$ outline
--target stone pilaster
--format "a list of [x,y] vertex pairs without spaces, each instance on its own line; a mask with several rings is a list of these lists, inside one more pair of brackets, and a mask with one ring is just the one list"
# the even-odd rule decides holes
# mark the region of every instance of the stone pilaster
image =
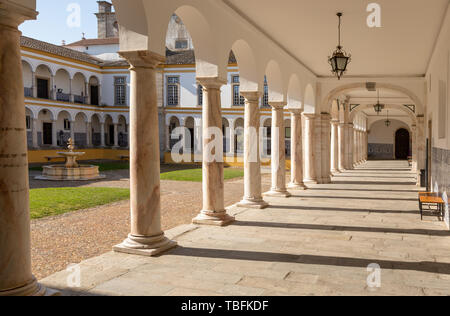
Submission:
[[304,123],[304,184],[317,184],[317,179],[315,165],[316,165],[315,156],[314,135],[316,115],[314,114],[307,114],[303,113]]
[[52,146],[53,148],[57,148],[58,146],[57,139],[58,141],[57,121],[57,120],[52,120]]
[[272,110],[272,142],[271,146],[272,150],[271,160],[272,168],[272,187],[270,191],[264,194],[267,196],[284,197],[290,197],[291,195],[286,188],[286,173],[285,136],[284,113],[284,108],[287,104],[283,102],[272,102],[271,104]]
[[412,141],[412,171],[416,172],[417,174],[417,166],[418,168],[417,159],[417,154],[418,149],[417,142],[417,125],[413,125],[411,129],[412,131],[411,135]]
[[339,155],[340,151],[339,144],[339,120],[332,120],[331,123],[331,172],[334,173],[339,173]]
[[39,147],[38,144],[38,120],[37,118],[33,118],[32,121],[32,145],[34,149],[37,149]]
[[130,63],[131,84],[130,107],[130,190],[131,222],[131,232],[126,240],[121,244],[114,247],[114,251],[145,256],[154,256],[176,246],[176,243],[166,238],[161,227],[161,208],[159,127],[156,82],[156,66],[164,62],[165,58],[149,51],[131,51],[119,53]]
[[291,115],[291,182],[288,187],[294,190],[305,190],[306,188],[303,181],[303,144],[302,117],[302,109],[290,109]]
[[241,93],[245,100],[245,112],[244,135],[244,198],[238,205],[239,207],[263,209],[269,205],[262,199],[261,174],[261,168],[259,144],[260,113],[259,106],[259,99],[261,94],[258,92],[243,92]]
[[339,143],[339,171],[343,173],[346,169],[347,164],[346,161],[346,150],[347,146],[346,145],[347,137],[347,133],[348,131],[345,123],[339,123],[338,131]]
[[105,143],[105,124],[104,122],[100,122],[100,135],[101,141],[100,145],[103,149],[104,148],[106,144]]
[[114,148],[118,148],[119,147],[118,138],[118,123],[114,123]]
[[91,147],[92,147],[92,123],[90,122],[86,122],[86,144],[88,148]]
[[331,115],[327,113],[322,113],[321,116],[321,175],[322,173],[321,182],[322,184],[326,184],[331,183],[331,152],[330,148],[331,142]]
[[[202,116],[203,134],[203,208],[199,215],[193,219],[193,224],[200,224],[222,226],[226,225],[234,221],[234,217],[229,216],[226,212],[224,204],[224,184],[223,141],[222,126],[221,103],[221,86],[227,82],[218,78],[197,78],[198,83],[202,85],[203,89],[203,118]],[[213,134],[220,133],[220,137]]]
[[0,172],[1,176],[0,185],[0,296],[18,296],[41,295],[49,294],[46,289],[39,284],[31,272],[30,233],[29,192],[28,158],[27,149],[26,120],[21,58],[19,25],[25,21],[35,19],[37,12],[32,9],[16,4],[16,2],[0,0],[0,119]]

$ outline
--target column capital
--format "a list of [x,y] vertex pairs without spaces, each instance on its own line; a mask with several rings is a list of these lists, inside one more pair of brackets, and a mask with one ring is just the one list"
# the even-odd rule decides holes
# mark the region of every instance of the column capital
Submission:
[[139,51],[119,51],[119,55],[127,60],[130,64],[132,68],[146,68],[155,69],[159,65],[165,62],[166,58],[163,56],[153,52],[146,50]]
[[299,108],[288,108],[289,112],[294,116],[301,116],[303,112],[303,109]]
[[261,98],[262,93],[258,91],[241,91],[240,94],[249,102],[259,102],[260,96]]
[[286,108],[287,103],[285,102],[269,102],[269,105],[273,108],[271,109],[278,110],[282,110],[285,106]]
[[17,3],[17,1],[5,0],[0,0],[0,25],[4,25],[12,28],[16,28],[26,20],[35,20],[38,14],[35,8],[25,6]]
[[197,77],[197,83],[201,85],[203,88],[210,89],[220,89],[222,86],[227,84],[227,81],[217,77]]
[[304,113],[302,114],[304,118],[308,120],[312,120],[316,119],[316,114],[310,113]]
[[332,119],[331,122],[332,125],[336,125],[337,126],[341,124],[341,122],[337,119]]

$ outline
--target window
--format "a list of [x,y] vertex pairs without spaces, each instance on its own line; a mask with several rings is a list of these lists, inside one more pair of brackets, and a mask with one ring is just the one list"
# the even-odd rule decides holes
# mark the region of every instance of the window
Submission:
[[168,77],[167,78],[167,105],[170,106],[178,106],[179,104],[179,86],[180,80],[178,76],[170,76]]
[[240,80],[238,75],[234,75],[236,76],[232,76],[233,101],[233,105],[236,106],[243,106],[245,103],[245,99],[241,96],[240,95]]
[[175,49],[187,49],[188,47],[188,40],[184,39],[179,39],[175,41]]
[[264,79],[264,91],[262,103],[263,107],[269,107],[269,90],[266,77]]
[[126,77],[115,77],[114,80],[115,100],[115,105],[126,105],[126,86],[127,82],[126,81]]
[[31,118],[28,114],[26,117],[26,128],[27,130],[31,130]]
[[446,110],[447,106],[447,95],[446,82],[440,79],[439,84],[439,127],[438,125],[439,131],[439,138],[441,139],[446,138],[446,122],[447,114]]
[[64,130],[69,131],[71,130],[71,123],[68,119],[64,119]]
[[198,102],[198,106],[202,106],[203,104],[203,87],[200,85],[199,84],[197,88]]

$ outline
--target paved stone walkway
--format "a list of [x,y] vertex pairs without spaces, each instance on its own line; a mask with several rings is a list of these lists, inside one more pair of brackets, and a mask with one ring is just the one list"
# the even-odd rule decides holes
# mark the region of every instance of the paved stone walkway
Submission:
[[[63,271],[42,280],[43,285],[64,290],[64,294],[81,295],[194,295],[203,296],[226,295],[450,295],[450,234],[442,223],[432,216],[427,216],[424,221],[420,221],[417,202],[417,191],[412,174],[404,162],[369,162],[355,170],[334,177],[333,184],[312,186],[310,190],[293,192],[291,199],[269,198],[271,207],[265,210],[255,210],[230,208],[230,212],[236,214],[238,222],[226,228],[184,225],[168,231],[168,235],[178,241],[179,247],[157,258],[149,258],[109,252],[101,256],[80,263],[81,287],[67,287],[67,279],[71,272]],[[381,288],[370,289],[367,282],[369,273],[366,268],[371,264],[378,264],[381,268]]]

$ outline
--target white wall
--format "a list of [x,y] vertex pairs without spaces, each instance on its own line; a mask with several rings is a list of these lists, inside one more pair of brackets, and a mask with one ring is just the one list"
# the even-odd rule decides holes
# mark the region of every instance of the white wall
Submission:
[[385,119],[383,119],[374,123],[370,128],[369,139],[369,143],[376,144],[395,144],[395,134],[399,129],[403,128],[407,129],[411,134],[411,129],[406,123],[396,120],[391,120],[391,124],[388,128],[385,124]]

